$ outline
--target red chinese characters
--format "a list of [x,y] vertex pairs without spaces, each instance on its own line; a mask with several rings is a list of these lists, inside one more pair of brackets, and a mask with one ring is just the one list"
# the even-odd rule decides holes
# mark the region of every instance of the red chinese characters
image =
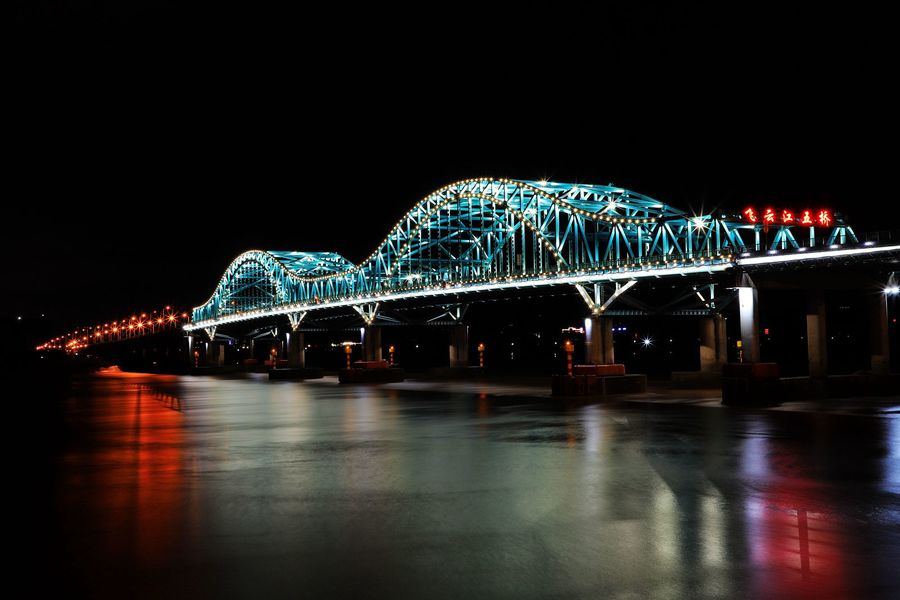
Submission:
[[771,225],[792,225],[830,227],[835,224],[834,216],[831,210],[824,208],[816,210],[806,209],[796,212],[791,209],[774,209],[770,207],[765,208],[760,212],[754,207],[746,207],[742,212],[743,217],[746,222],[753,224],[762,224],[767,227]]
[[758,223],[758,217],[756,211],[751,207],[747,207],[743,212],[747,221],[751,223]]

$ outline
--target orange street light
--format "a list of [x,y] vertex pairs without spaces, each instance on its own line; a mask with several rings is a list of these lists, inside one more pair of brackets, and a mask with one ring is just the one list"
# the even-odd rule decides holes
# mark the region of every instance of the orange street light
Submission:
[[573,374],[573,361],[574,345],[570,340],[566,340],[563,346],[566,353],[567,359],[567,375],[572,376]]
[[352,347],[349,343],[344,346],[344,351],[346,355],[346,364],[347,364],[346,368],[349,369],[351,368],[351,361]]

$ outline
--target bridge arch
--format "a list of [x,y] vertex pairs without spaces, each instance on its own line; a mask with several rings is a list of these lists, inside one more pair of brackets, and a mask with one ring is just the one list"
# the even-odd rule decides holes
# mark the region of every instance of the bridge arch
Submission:
[[[486,178],[476,178],[461,181],[442,187],[421,200],[406,213],[382,241],[379,247],[359,267],[383,286],[403,285],[403,277],[420,276],[436,258],[432,255],[422,260],[423,250],[441,250],[446,238],[430,244],[416,239],[421,233],[441,226],[442,209],[448,212],[443,218],[453,221],[453,211],[464,212],[468,202],[468,219],[456,219],[455,233],[464,235],[472,230],[482,233],[471,220],[484,216],[487,202],[494,214],[490,216],[501,223],[506,216],[510,219],[509,230],[521,230],[522,237],[506,236],[502,241],[513,245],[512,255],[505,269],[493,268],[494,277],[546,274],[549,265],[555,265],[555,270],[565,270],[608,261],[611,239],[620,250],[626,245],[617,236],[627,237],[622,227],[654,229],[662,219],[683,218],[684,213],[650,198],[625,189],[611,186],[579,185]],[[585,220],[594,226],[591,236],[597,240],[604,237],[604,248],[597,243],[590,245],[584,225]],[[453,270],[467,268],[464,264],[444,265],[444,277],[451,277]],[[472,247],[462,249],[459,256],[470,257]],[[490,254],[503,250],[493,243]],[[459,258],[451,252],[446,253],[459,264]],[[480,276],[479,269],[469,269],[476,276]],[[473,212],[473,202],[481,203]],[[527,259],[529,251],[532,255],[531,265]]]
[[[539,272],[548,267],[551,258],[558,268],[568,266],[551,241],[527,213],[510,207],[506,201],[478,192],[453,195],[432,205],[418,203],[406,218],[415,225],[406,232],[406,240],[388,263],[385,274],[390,277],[404,269],[420,279],[425,271],[429,272],[428,281],[435,270],[432,263],[436,260],[428,250],[438,249],[438,254],[446,255],[446,262],[455,263],[447,274],[453,276],[453,269],[465,276],[483,276],[503,274],[501,269],[495,263],[502,264],[507,257],[517,264],[508,266],[510,271],[517,267],[525,271]],[[467,239],[458,253],[445,248],[446,242],[457,235]],[[518,239],[522,240],[520,246],[509,251]],[[529,253],[533,259],[529,269],[528,260]],[[518,230],[525,234],[517,239]]]
[[199,310],[207,318],[214,318],[231,314],[269,308],[290,300],[290,290],[294,287],[291,282],[297,277],[269,251],[251,250],[241,254],[232,261],[220,279],[215,290],[205,304],[193,310],[196,316]]
[[587,272],[603,273],[612,269],[658,265],[695,256],[719,256],[741,246],[740,236],[722,227],[712,215],[691,216],[649,197],[620,187],[492,178],[472,178],[449,184],[427,195],[406,212],[367,258],[355,265],[337,254],[253,250],[232,261],[209,300],[194,310],[194,322],[205,322],[241,314],[287,313],[323,303],[346,302],[412,290],[475,285],[526,278],[549,278]]

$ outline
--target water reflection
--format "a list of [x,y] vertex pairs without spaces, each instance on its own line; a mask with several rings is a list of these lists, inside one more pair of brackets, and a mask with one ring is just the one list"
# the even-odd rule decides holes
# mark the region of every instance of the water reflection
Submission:
[[[894,410],[887,423],[888,431],[887,435],[888,457],[884,462],[885,466],[884,489],[889,492],[895,494],[900,494],[900,410]],[[900,512],[896,515],[900,519]]]
[[62,540],[72,560],[79,562],[84,557],[103,560],[111,581],[120,581],[134,565],[151,569],[168,564],[178,554],[183,538],[182,524],[189,490],[185,484],[185,444],[183,406],[178,396],[165,390],[176,383],[174,378],[154,377],[152,387],[144,378],[115,373],[102,373],[92,385],[89,395],[75,398],[70,413],[83,442],[68,450],[61,458],[65,466],[63,484],[58,497],[67,533]]
[[350,595],[373,597],[547,596],[728,598],[869,597],[898,590],[892,570],[900,557],[898,497],[887,492],[896,482],[896,420],[867,419],[850,424],[799,415],[741,412],[702,408],[649,410],[597,405],[563,409],[486,395],[433,395],[339,386],[328,381],[298,383],[245,379],[137,377],[108,373],[90,382],[68,406],[72,428],[79,433],[64,453],[59,499],[64,523],[57,535],[67,549],[62,568],[91,595],[179,596]]

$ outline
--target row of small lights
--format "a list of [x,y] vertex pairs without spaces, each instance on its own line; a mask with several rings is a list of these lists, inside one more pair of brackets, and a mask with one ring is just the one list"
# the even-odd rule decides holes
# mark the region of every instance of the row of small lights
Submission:
[[[485,277],[465,280],[464,284],[487,283],[493,283],[538,277],[544,278],[550,275],[569,275],[573,274],[582,275],[589,274],[586,270],[558,269],[554,271],[543,270],[536,274],[527,274],[511,275],[501,278],[489,278]],[[687,266],[688,260],[677,259],[672,261],[664,258],[662,261],[656,260],[652,262],[642,260],[638,262],[626,263],[619,265],[598,267],[594,272],[606,273],[611,272],[617,272],[622,269],[642,267],[646,266],[652,267],[661,265],[665,268],[672,266]],[[715,260],[724,261],[730,261],[734,255],[729,252],[711,257],[691,260],[690,265],[702,266]],[[373,295],[365,296],[357,294],[342,296],[322,302],[326,304],[333,301],[341,301],[349,299],[361,299]],[[441,285],[430,285],[418,287],[407,287],[402,291],[421,289],[442,289]],[[417,273],[404,277],[408,283],[416,280],[421,280],[423,274]],[[373,292],[374,296],[391,295],[393,291]]]
[[157,311],[152,311],[150,318],[146,313],[131,316],[129,320],[114,321],[100,325],[84,327],[54,338],[36,347],[37,351],[52,349],[76,350],[87,346],[91,340],[112,334],[116,334],[120,332],[141,331],[148,327],[152,329],[154,325],[176,325],[180,319],[188,319],[188,313],[183,312],[179,315],[171,310],[171,306],[166,306],[161,315],[155,318]]
[[[402,292],[419,290],[424,291],[446,289],[458,289],[466,285],[482,283],[497,283],[524,280],[531,280],[537,278],[545,279],[550,275],[586,275],[590,273],[585,270],[558,270],[549,272],[544,270],[537,274],[525,274],[500,278],[490,278],[484,277],[465,281],[452,286],[436,285],[428,285],[419,287],[405,288]],[[280,311],[286,313],[314,306],[328,305],[348,300],[359,300],[374,299],[394,294],[397,290],[340,296],[317,303],[312,302],[298,303],[279,307]],[[601,267],[593,272],[608,273],[620,272],[622,269],[642,267],[660,267],[664,268],[685,266],[689,266],[689,261],[677,259],[672,261],[666,259],[651,262],[647,261],[628,263],[616,266],[607,266]],[[712,257],[690,260],[690,266],[703,266],[717,261],[722,262],[731,261],[734,256],[730,253],[723,253]],[[253,315],[263,315],[272,313],[270,309],[257,309],[250,311],[242,312],[241,315],[251,319]],[[219,323],[218,319],[214,319],[215,323]]]

